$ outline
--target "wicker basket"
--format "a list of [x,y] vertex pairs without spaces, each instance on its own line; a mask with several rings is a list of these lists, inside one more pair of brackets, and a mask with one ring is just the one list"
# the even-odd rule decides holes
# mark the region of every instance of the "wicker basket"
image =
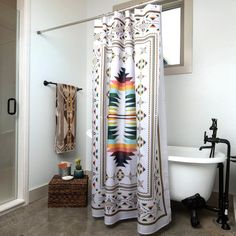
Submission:
[[52,179],[49,184],[48,199],[48,207],[86,207],[87,205],[88,183],[88,176],[86,175],[81,179],[75,179],[68,181],[66,181],[62,180],[60,176],[56,175],[52,178]]

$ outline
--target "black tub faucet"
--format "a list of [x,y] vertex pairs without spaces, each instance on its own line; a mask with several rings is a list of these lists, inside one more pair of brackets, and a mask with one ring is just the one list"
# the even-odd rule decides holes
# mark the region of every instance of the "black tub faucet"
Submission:
[[[209,129],[210,130],[212,130],[212,137],[211,137],[212,139],[216,138],[217,134],[217,129],[218,131],[217,124],[217,119],[213,118],[212,119],[212,124]],[[203,149],[211,149],[211,151],[209,157],[209,158],[214,157],[215,153],[215,142],[210,143],[213,145],[209,146],[202,146],[198,149],[201,151]],[[204,138],[205,136],[206,138],[206,131],[204,134]],[[204,144],[206,144],[205,138],[204,139]]]
[[229,231],[230,227],[227,222],[228,220],[229,197],[228,199],[229,192],[229,187],[230,169],[231,151],[231,147],[230,143],[227,139],[223,139],[215,137],[208,137],[205,131],[204,138],[204,143],[209,142],[215,145],[216,144],[220,143],[228,145],[227,146],[227,158],[226,163],[225,178],[225,182],[223,186],[223,180],[221,180],[222,182],[222,189],[224,185],[225,187],[224,192],[222,195],[222,205],[220,215],[217,221],[222,224],[222,228]]
[[[227,146],[227,157],[225,165],[226,165],[225,171],[225,175],[224,172],[224,163],[218,163],[219,173],[219,202],[218,217],[217,222],[221,224],[222,224],[222,228],[225,230],[229,230],[230,228],[228,221],[229,198],[229,188],[230,168],[230,164],[231,158],[235,158],[231,156],[231,147],[230,142],[226,139],[222,139],[217,137],[217,121],[216,119],[212,119],[212,124],[210,128],[209,129],[213,132],[211,137],[206,136],[208,135],[204,131],[204,144],[209,143],[207,142],[211,143],[211,146],[206,146],[200,147],[200,151],[201,150],[205,148],[211,148],[211,150],[210,157],[214,157],[215,147],[215,145],[219,143],[226,144]],[[224,181],[225,178],[225,183]]]

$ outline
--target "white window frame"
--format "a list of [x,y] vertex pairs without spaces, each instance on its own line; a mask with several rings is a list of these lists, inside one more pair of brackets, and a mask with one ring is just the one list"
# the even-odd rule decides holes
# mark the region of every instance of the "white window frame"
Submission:
[[[164,74],[166,75],[170,75],[183,74],[192,73],[192,38],[193,32],[192,28],[193,22],[193,1],[191,0],[159,0],[158,2],[162,5],[163,11],[181,7],[181,34],[180,57],[180,64],[174,65],[166,65],[164,69]],[[147,2],[150,2],[150,0],[133,0],[131,1],[130,1],[113,6],[113,11],[124,9],[129,7]]]

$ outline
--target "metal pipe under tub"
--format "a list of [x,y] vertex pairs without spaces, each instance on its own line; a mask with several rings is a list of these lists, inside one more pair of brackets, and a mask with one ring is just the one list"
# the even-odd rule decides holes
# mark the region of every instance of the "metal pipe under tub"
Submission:
[[[230,166],[231,158],[235,158],[231,156],[231,147],[230,142],[226,139],[217,138],[217,119],[213,118],[212,119],[212,124],[210,128],[208,129],[212,130],[212,136],[208,137],[204,131],[204,144],[205,144],[210,141],[211,145],[211,149],[210,158],[213,157],[214,159],[214,154],[212,157],[212,153],[213,155],[215,151],[215,145],[219,143],[226,144],[227,146],[227,159],[226,163],[225,178],[224,175],[224,163],[218,164],[219,172],[219,204],[218,217],[217,222],[221,224],[222,224],[222,229],[227,230],[231,229],[228,223],[227,224],[228,220],[229,198],[229,186],[230,170]],[[198,149],[201,150],[205,148],[209,148],[209,146],[205,147],[203,146]],[[208,207],[208,209],[212,210],[216,209],[212,209]],[[225,184],[225,188],[224,190],[224,186]]]

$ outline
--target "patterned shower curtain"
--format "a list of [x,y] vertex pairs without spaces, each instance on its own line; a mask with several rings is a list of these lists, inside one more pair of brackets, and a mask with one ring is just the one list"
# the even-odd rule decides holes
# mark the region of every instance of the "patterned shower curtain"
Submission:
[[92,191],[92,214],[95,218],[104,216],[106,225],[111,225],[122,219],[137,218],[138,224],[138,233],[143,234],[151,234],[169,223],[171,219],[168,180],[168,168],[164,100],[163,73],[160,25],[160,15],[161,7],[157,5],[148,5],[142,9],[136,9],[132,12],[128,11],[121,13],[115,12],[112,17],[106,17],[95,22],[94,36],[93,81],[93,168]]

